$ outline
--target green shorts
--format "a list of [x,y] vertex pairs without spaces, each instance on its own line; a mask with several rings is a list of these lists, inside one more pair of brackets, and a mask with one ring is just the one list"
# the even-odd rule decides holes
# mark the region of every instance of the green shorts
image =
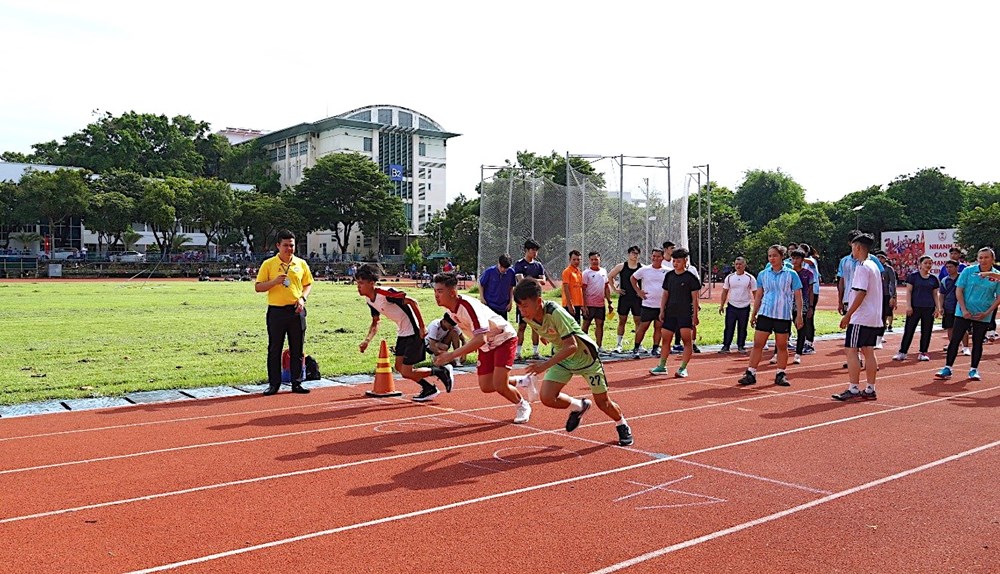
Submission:
[[580,375],[586,380],[591,390],[592,394],[602,394],[608,392],[607,378],[602,363],[598,360],[583,369],[575,369],[571,370],[563,366],[558,364],[548,369],[545,374],[544,380],[551,381],[564,385],[570,381],[573,375]]

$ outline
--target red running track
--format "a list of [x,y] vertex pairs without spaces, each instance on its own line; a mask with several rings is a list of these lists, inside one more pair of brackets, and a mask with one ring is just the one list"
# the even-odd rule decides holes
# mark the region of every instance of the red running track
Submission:
[[[991,572],[1000,564],[1000,499],[992,476],[1000,460],[1000,372],[996,361],[999,345],[989,346],[981,367],[985,381],[934,381],[932,374],[943,362],[939,351],[930,363],[890,362],[891,350],[882,351],[878,402],[841,404],[828,398],[845,386],[842,349],[831,341],[789,371],[792,388],[768,386],[771,368],[763,368],[756,389],[735,387],[746,362],[741,356],[696,355],[687,380],[649,377],[650,359],[609,364],[613,398],[622,406],[637,438],[633,448],[617,447],[612,422],[594,408],[571,436],[562,430],[566,413],[537,405],[529,425],[512,425],[513,406],[479,392],[471,375],[459,376],[455,391],[429,404],[361,397],[361,387],[321,388],[309,395],[250,396],[0,420],[0,572],[492,572]],[[585,383],[574,380],[571,391],[583,395]]]

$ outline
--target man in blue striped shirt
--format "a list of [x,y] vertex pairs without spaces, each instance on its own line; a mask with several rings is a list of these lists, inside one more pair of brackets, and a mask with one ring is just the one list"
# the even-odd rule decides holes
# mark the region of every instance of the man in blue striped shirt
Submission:
[[756,383],[756,374],[765,343],[773,332],[778,356],[778,368],[775,378],[774,384],[780,386],[791,386],[784,372],[788,361],[788,352],[787,345],[794,313],[795,326],[800,330],[803,325],[802,281],[794,270],[783,266],[783,247],[774,244],[768,251],[769,266],[757,276],[758,289],[755,294],[750,321],[755,328],[754,345],[750,355],[749,365],[743,377],[737,382],[741,385],[748,386]]

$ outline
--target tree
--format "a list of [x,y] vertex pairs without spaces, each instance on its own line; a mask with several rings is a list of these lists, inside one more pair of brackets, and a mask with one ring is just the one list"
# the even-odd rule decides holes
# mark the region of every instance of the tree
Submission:
[[736,206],[742,218],[751,229],[761,229],[771,220],[783,214],[800,211],[806,205],[804,189],[788,175],[779,171],[749,170],[736,192],[735,197]]
[[30,154],[26,154],[19,152],[7,151],[0,154],[0,161],[15,163],[33,163],[33,158]]
[[219,178],[229,182],[249,184],[254,185],[259,192],[272,195],[277,194],[281,189],[279,175],[266,159],[264,148],[252,141],[248,141],[238,145],[229,147],[221,159]]
[[114,192],[97,193],[92,196],[86,218],[87,227],[98,234],[98,251],[102,252],[105,244],[110,248],[119,242],[126,231],[132,229],[131,225],[136,219],[136,204],[135,200],[121,193]]
[[284,193],[274,196],[260,193],[256,191],[236,193],[233,226],[240,231],[253,252],[265,252],[274,245],[277,231],[287,228],[297,233],[308,229],[308,224],[296,206],[294,197]]
[[122,233],[120,240],[121,239],[126,251],[134,250],[136,244],[143,236],[130,227]]
[[369,230],[381,223],[391,224],[395,215],[385,209],[392,210],[394,205],[401,209],[401,203],[393,202],[392,187],[389,179],[370,158],[358,153],[334,153],[318,159],[314,166],[305,170],[303,181],[293,191],[311,229],[331,229],[341,252],[346,254],[351,231],[360,225]]
[[150,227],[162,258],[166,258],[169,254],[179,230],[179,223],[190,221],[191,205],[190,181],[177,178],[168,178],[164,180],[146,180],[144,193],[137,205],[137,214],[140,220]]
[[425,225],[425,232],[429,238],[436,239],[440,247],[449,251],[455,263],[467,269],[475,269],[478,254],[479,214],[480,199],[467,200],[464,195],[460,195],[443,210],[436,213],[432,219]]
[[934,229],[955,227],[965,202],[965,183],[943,173],[941,167],[923,168],[915,174],[900,176],[887,187],[886,195],[903,205],[912,225],[916,229]]
[[54,237],[55,226],[70,217],[85,215],[88,206],[91,192],[88,181],[89,173],[80,170],[58,169],[53,172],[29,171],[25,173],[18,185],[20,200],[29,206],[39,218],[47,220],[49,232]]
[[231,225],[235,214],[235,200],[233,191],[229,184],[221,180],[200,178],[193,181],[190,186],[191,198],[191,211],[189,217],[197,227],[206,237],[206,244],[205,248],[207,256],[209,244],[214,243],[221,231]]
[[1000,244],[1000,203],[995,203],[986,207],[978,207],[961,215],[958,225],[957,236],[958,243],[968,252],[972,253],[985,246],[997,248]]
[[424,255],[421,246],[419,242],[414,241],[408,244],[404,252],[404,260],[407,266],[414,266],[419,267],[423,265],[424,261]]
[[29,247],[35,243],[40,242],[44,239],[38,232],[17,232],[9,234],[8,239],[8,248],[10,241],[16,241],[20,244],[22,249],[29,249]]
[[978,207],[987,207],[995,204],[1000,203],[1000,183],[988,183],[984,184],[968,184],[965,189],[966,202],[965,207],[965,211],[971,211]]
[[0,227],[12,227],[20,223],[18,215],[20,204],[18,200],[18,186],[12,182],[6,181],[0,181]]

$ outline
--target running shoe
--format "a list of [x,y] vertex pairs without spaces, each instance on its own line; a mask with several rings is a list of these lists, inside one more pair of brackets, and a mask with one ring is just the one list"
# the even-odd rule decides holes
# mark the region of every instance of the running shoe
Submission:
[[538,353],[533,353],[530,358],[530,360],[537,361],[542,361],[543,357]]
[[569,413],[565,428],[567,432],[572,432],[579,426],[582,415],[591,407],[591,401],[587,399],[583,399],[583,405],[582,410],[578,412],[574,411]]
[[929,361],[930,359],[928,355],[924,353],[920,353],[918,356],[918,361],[925,362]]
[[739,348],[738,350],[739,354],[743,355],[747,355],[748,353],[747,349],[745,348]]
[[647,353],[647,350],[641,346],[638,346],[634,348],[632,352],[635,356],[639,356]]
[[418,402],[424,402],[429,401],[440,394],[438,389],[435,385],[428,383],[423,383],[421,392],[417,395],[413,396],[411,400]]
[[622,424],[615,426],[618,433],[619,441],[619,446],[629,446],[633,444],[633,436],[630,428],[628,424]]
[[723,347],[717,352],[720,354],[728,354],[731,352],[729,347]]
[[694,353],[698,353],[700,354],[702,352],[700,348],[699,348],[697,344],[693,344],[693,351]]
[[797,354],[795,354],[793,358],[793,364],[801,364],[801,355]]
[[892,358],[893,361],[902,361],[906,360],[908,354],[901,352],[896,353]]
[[971,350],[969,347],[965,347],[963,346],[961,350],[961,355],[964,356],[971,356]]
[[650,355],[653,356],[660,356],[661,353],[660,348],[658,345],[654,345],[651,349],[650,351]]
[[663,376],[668,374],[668,369],[664,366],[659,366],[659,365],[649,370],[650,374],[656,375]]
[[867,389],[867,388],[860,393],[863,400],[877,400],[877,395],[875,390],[873,387],[871,390]]
[[684,349],[683,345],[673,345],[675,346],[671,347],[671,352],[674,353],[681,353],[685,350]]
[[518,424],[523,424],[528,422],[532,411],[530,404],[526,400],[522,400],[517,406],[513,423]]
[[687,368],[683,367],[681,368],[680,368],[676,371],[674,376],[677,378],[686,378],[688,377],[688,373]]
[[623,353],[623,349],[621,345],[617,345],[612,351],[612,352],[617,354],[621,354]]
[[816,353],[815,349],[813,345],[807,343],[804,347],[803,353],[801,354],[807,355],[811,355]]
[[862,398],[862,393],[858,391],[851,391],[849,387],[848,389],[838,394],[833,394],[832,397],[835,400],[841,401],[845,401]]
[[879,349],[880,350],[884,348],[884,338],[879,337],[881,338],[878,338],[876,343],[873,348],[875,349]]
[[291,393],[302,394],[310,394],[310,389],[304,387],[299,383],[292,383]]
[[968,377],[971,380],[977,381],[981,381],[982,379],[981,375],[979,374],[978,369],[974,368],[973,368],[969,370]]
[[738,384],[743,386],[747,386],[756,384],[756,375],[747,370],[742,378],[738,380]]
[[939,379],[949,379],[952,375],[952,371],[951,367],[945,366],[936,373],[935,377]]
[[433,375],[441,380],[445,388],[446,392],[450,393],[452,391],[454,370],[453,365],[449,364],[442,367],[433,366],[431,370]]
[[775,353],[772,357],[769,362],[770,364],[775,365],[777,362],[777,353]]
[[791,382],[788,380],[785,372],[778,372],[775,377],[774,384],[778,386],[789,387]]

